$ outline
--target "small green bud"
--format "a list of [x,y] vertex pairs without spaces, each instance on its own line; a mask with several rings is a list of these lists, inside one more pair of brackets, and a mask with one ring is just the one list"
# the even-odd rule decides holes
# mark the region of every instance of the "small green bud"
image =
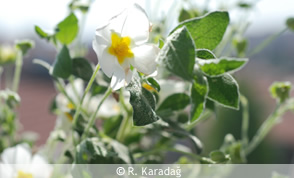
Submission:
[[274,82],[270,87],[269,89],[271,94],[273,98],[277,99],[278,102],[282,103],[290,97],[291,85],[291,83],[289,82]]
[[245,56],[245,53],[247,49],[247,40],[245,38],[241,37],[237,37],[233,40],[233,44],[235,47],[239,56]]
[[8,90],[4,90],[0,91],[0,98],[4,99],[4,100],[9,107],[12,108],[13,108],[19,104],[21,99],[20,98],[18,94],[12,91],[7,89]]
[[34,41],[30,40],[23,40],[19,41],[16,41],[15,44],[16,48],[20,50],[21,51],[23,56],[25,56],[29,50],[35,46]]
[[8,63],[12,63],[16,60],[16,56],[17,54],[16,49],[10,46],[6,45],[2,46],[0,46],[0,66]]

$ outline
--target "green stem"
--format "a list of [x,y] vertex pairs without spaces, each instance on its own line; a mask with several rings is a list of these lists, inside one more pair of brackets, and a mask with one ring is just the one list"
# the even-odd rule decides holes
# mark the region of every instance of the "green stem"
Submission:
[[1,79],[3,71],[3,69],[0,65],[0,91],[1,89]]
[[82,140],[86,138],[88,135],[91,128],[95,122],[97,114],[99,110],[103,103],[112,92],[112,90],[110,86],[104,95],[97,108],[95,112],[90,119],[86,127],[84,134],[82,136]]
[[242,107],[242,123],[241,134],[242,144],[243,148],[246,148],[248,144],[248,135],[249,119],[249,110],[248,101],[246,97],[242,95],[240,95],[240,100]]
[[206,110],[201,116],[201,117],[192,123],[191,123],[187,125],[185,130],[189,131],[193,129],[196,125],[205,120],[211,117],[213,113],[213,112]]
[[270,36],[262,42],[256,47],[255,47],[253,51],[250,52],[248,56],[250,57],[257,53],[261,51],[270,44],[272,44],[270,43],[281,35],[286,31],[287,31],[287,28],[286,28],[281,31],[275,34]]
[[283,105],[279,104],[275,109],[273,113],[267,118],[259,129],[256,134],[251,141],[248,146],[245,150],[246,155],[250,154],[261,142],[273,127],[279,120],[279,119],[289,108],[287,107],[290,107],[286,104]]
[[120,126],[116,136],[116,140],[120,141],[118,142],[123,142],[124,137],[125,133],[125,131],[129,123],[130,118],[128,114],[126,117],[124,117],[122,122]]
[[125,103],[123,93],[123,88],[121,88],[120,91],[119,100],[122,106],[125,110],[127,112],[126,115],[123,120],[121,124],[117,133],[116,138],[118,141],[122,142],[124,138],[126,129],[129,123],[130,118],[131,114],[131,110],[129,109]]
[[22,55],[21,51],[18,51],[18,52],[15,64],[15,68],[13,82],[12,90],[16,92],[18,91],[19,85],[21,74],[22,66],[23,62]]
[[86,95],[89,91],[90,90],[95,79],[98,71],[99,71],[100,67],[100,66],[98,63],[93,74],[92,75],[90,80],[88,84],[82,97],[75,113],[73,119],[73,126],[75,127],[77,123],[77,121],[82,109],[82,105],[85,97]]

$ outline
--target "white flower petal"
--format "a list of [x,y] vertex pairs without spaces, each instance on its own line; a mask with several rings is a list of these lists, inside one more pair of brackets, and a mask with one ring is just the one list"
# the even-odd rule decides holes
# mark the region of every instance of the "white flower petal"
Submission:
[[124,23],[122,27],[123,27],[121,34],[124,38],[124,36],[129,36],[133,41],[136,45],[142,44],[147,42],[149,38],[150,23],[146,13],[142,7],[141,7],[137,4],[133,4],[133,6],[127,9]]
[[1,155],[3,163],[8,164],[29,164],[31,161],[31,153],[29,150],[29,146],[26,144],[20,144],[14,147],[5,149]]
[[105,48],[100,58],[99,59],[99,55],[97,55],[98,57],[98,61],[101,67],[101,68],[106,75],[110,78],[113,74],[114,72],[114,67],[116,64],[116,63],[118,64],[117,58],[114,56],[108,53],[107,48]]
[[133,48],[132,50],[134,54],[134,58],[132,64],[134,67],[138,69],[138,71],[148,75],[153,73],[156,69],[156,65],[157,65],[155,61],[157,56],[159,52],[159,48],[157,46],[150,44],[146,44]]
[[130,69],[126,69],[125,72],[126,79],[126,83],[129,84],[131,81],[133,73]]
[[123,68],[118,65],[116,65],[112,68],[114,68],[114,73],[112,77],[111,83],[111,87],[113,90],[117,90],[124,86],[125,84],[125,73],[123,69]]

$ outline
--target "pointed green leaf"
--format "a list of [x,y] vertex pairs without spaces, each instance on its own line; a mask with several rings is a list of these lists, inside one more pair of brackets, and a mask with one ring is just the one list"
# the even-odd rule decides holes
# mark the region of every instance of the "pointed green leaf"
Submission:
[[201,17],[188,20],[183,22],[178,25],[175,29],[181,28],[182,26],[186,26],[190,33],[194,41],[197,48],[203,48],[211,50],[213,50],[221,41],[228,25],[229,23],[229,15],[227,12],[218,11],[214,12],[213,12]]
[[228,159],[225,154],[221,151],[215,150],[217,151],[212,151],[210,154],[210,156],[211,160],[212,160],[217,163],[224,163],[228,161],[229,161],[229,157]]
[[76,16],[72,13],[61,22],[57,25],[57,29],[56,38],[63,44],[69,44],[74,40],[78,33],[78,20]]
[[194,81],[191,88],[191,102],[190,121],[192,122],[198,119],[201,115],[205,108],[206,97],[208,92],[208,88],[207,79],[200,73],[198,73],[195,77]]
[[171,95],[166,98],[162,103],[157,110],[157,111],[161,111],[165,110],[174,111],[184,109],[190,102],[190,97],[187,95],[183,93],[178,93]]
[[86,81],[89,81],[93,73],[93,69],[91,65],[88,61],[87,59],[83,58],[74,58],[72,61],[72,67],[73,75],[75,75],[75,76],[80,78]]
[[222,75],[222,74],[230,72],[231,73],[241,69],[248,61],[248,59],[234,59],[225,58],[221,59],[213,59],[207,60],[197,59],[199,65],[201,70],[207,75],[213,77]]
[[151,77],[147,78],[148,83],[159,92],[160,90],[160,86],[157,80]]
[[65,46],[63,46],[63,47],[58,55],[56,60],[55,61],[53,65],[53,68],[51,68],[51,73],[54,77],[58,77],[66,79],[67,78],[72,74],[72,61],[69,52],[68,48]]
[[182,27],[178,29],[175,32],[167,38],[167,42],[164,45],[159,54],[158,59],[170,72],[184,79],[189,81],[193,79],[193,71],[195,60],[195,46],[193,41],[186,27]]
[[136,73],[131,83],[127,86],[127,90],[129,90],[130,94],[130,104],[132,105],[133,109],[133,122],[135,126],[143,126],[154,122],[158,120],[159,118],[156,114],[154,110],[155,110],[155,98],[152,93],[151,93],[147,90],[141,86],[140,79],[137,73]]
[[38,35],[40,38],[47,38],[45,39],[49,38],[49,34],[42,30],[39,26],[35,26],[35,31]]
[[239,90],[238,85],[234,78],[230,75],[228,74],[224,74],[223,76],[211,78],[210,77],[206,78],[208,79],[209,90],[208,97],[212,100],[227,107],[235,109],[239,109]]

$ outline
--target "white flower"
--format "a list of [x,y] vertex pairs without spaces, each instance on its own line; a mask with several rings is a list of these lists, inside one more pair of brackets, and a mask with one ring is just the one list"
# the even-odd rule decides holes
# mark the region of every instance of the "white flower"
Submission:
[[103,71],[108,77],[112,77],[111,84],[112,89],[116,90],[124,86],[131,81],[132,76],[131,65],[139,71],[147,75],[151,74],[156,71],[156,64],[155,60],[159,51],[159,48],[152,44],[146,44],[149,38],[149,34],[151,25],[145,12],[139,5],[135,4],[110,20],[108,24],[96,30],[95,38],[93,41],[93,48],[97,55],[99,63]]
[[0,178],[48,178],[50,177],[52,172],[52,168],[47,162],[44,158],[37,154],[36,153],[33,157],[32,155],[28,145],[26,144],[20,144],[14,147],[5,149],[1,155],[1,159],[2,161],[0,165]]

